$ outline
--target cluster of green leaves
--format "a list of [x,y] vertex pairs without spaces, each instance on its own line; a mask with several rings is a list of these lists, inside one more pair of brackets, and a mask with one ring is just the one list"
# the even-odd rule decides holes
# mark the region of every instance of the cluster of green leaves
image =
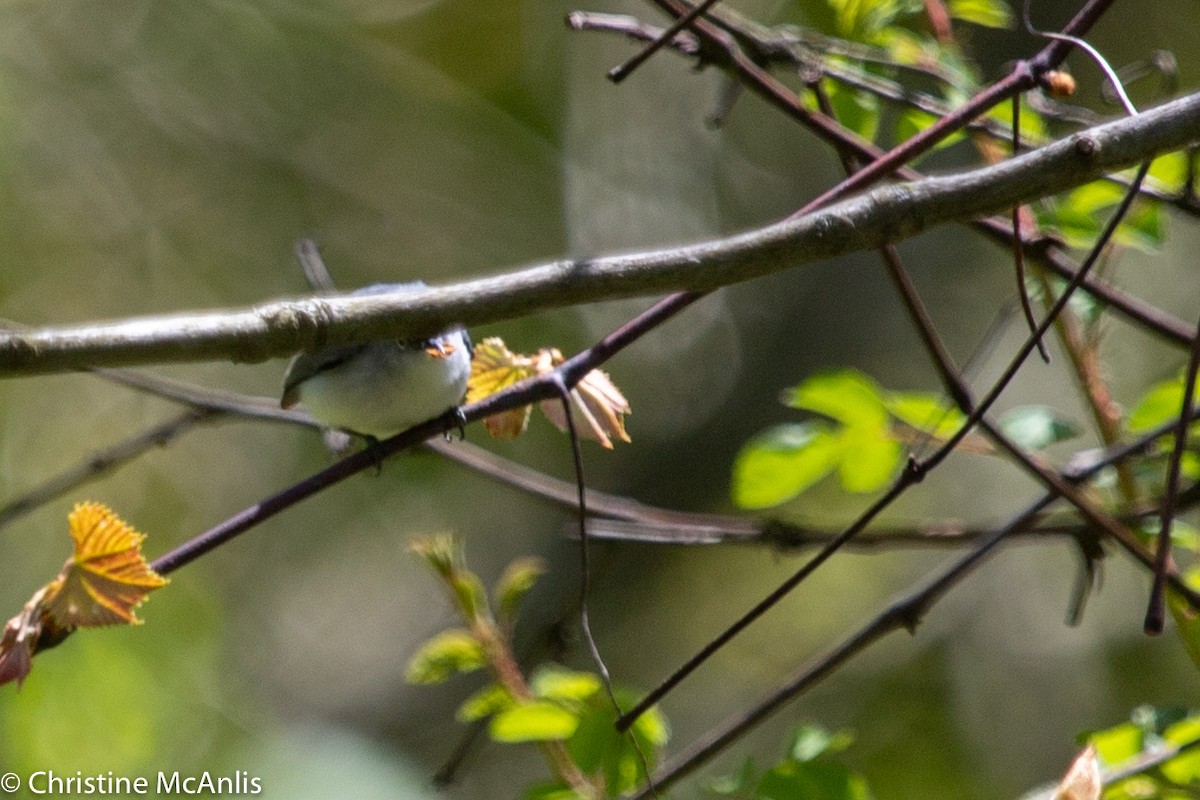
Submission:
[[[939,116],[915,105],[902,104],[890,115],[881,114],[880,95],[863,87],[879,78],[890,80],[904,68],[906,81],[923,72],[928,79],[930,98],[949,108],[959,104],[980,89],[980,74],[954,42],[941,41],[929,32],[926,7],[922,0],[826,0],[827,10],[814,12],[811,22],[851,46],[831,48],[821,56],[842,70],[860,74],[859,86],[827,81],[826,88],[837,121],[865,138],[884,145],[905,140],[936,122]],[[952,20],[995,28],[1012,27],[1014,16],[1005,0],[950,0],[945,7]],[[939,150],[964,138],[959,131],[938,144]],[[895,126],[885,129],[881,123],[887,119]],[[924,87],[908,86],[907,90]]]
[[873,797],[863,776],[854,772],[832,756],[845,750],[852,742],[853,736],[845,731],[832,733],[818,726],[804,725],[793,731],[785,757],[762,773],[749,758],[736,774],[719,779],[708,786],[708,796],[732,800],[869,800]]
[[[587,789],[557,773],[556,779],[530,788],[524,796],[530,800],[571,800],[615,797],[644,785],[670,735],[667,722],[656,707],[643,714],[624,735],[615,731],[617,712],[598,675],[551,664],[541,666],[526,680],[511,650],[511,635],[521,601],[545,569],[540,559],[519,559],[508,566],[488,596],[479,577],[463,566],[461,551],[450,536],[439,536],[418,540],[412,547],[445,582],[466,627],[446,629],[426,641],[408,662],[407,679],[414,684],[440,684],[455,675],[490,668],[495,679],[468,697],[458,709],[457,716],[462,723],[488,719],[488,733],[494,741],[507,744],[534,743],[554,750],[549,763],[561,767],[559,759],[566,758],[586,781]],[[616,701],[626,708],[636,702],[637,693],[615,688]]]
[[[1035,213],[1040,227],[1059,238],[1071,248],[1089,249],[1100,233],[1108,214],[1121,202],[1126,190],[1125,186],[1115,181],[1097,181],[1079,187],[1059,197],[1042,201],[1035,206]],[[1114,233],[1113,242],[1147,252],[1157,252],[1167,235],[1167,216],[1160,202],[1141,200],[1135,202]],[[1168,196],[1184,196],[1189,178],[1189,159],[1196,159],[1196,153],[1175,152],[1162,156],[1152,162],[1147,178],[1149,186]],[[1121,173],[1125,180],[1132,180],[1133,172]],[[1024,133],[1027,115],[1022,111],[1022,128]]]
[[1085,741],[1095,747],[1101,763],[1108,772],[1119,771],[1166,752],[1180,751],[1151,770],[1141,772],[1119,781],[1109,781],[1103,795],[1105,800],[1179,800],[1196,797],[1200,792],[1200,721],[1200,713],[1178,708],[1157,708],[1142,706],[1133,711],[1129,720],[1113,727],[1088,734]]
[[[1129,413],[1126,423],[1131,434],[1142,434],[1179,417],[1183,405],[1184,393],[1184,376],[1181,374],[1175,378],[1159,382],[1151,386],[1141,397]],[[1194,480],[1200,479],[1200,458],[1190,449],[1183,453],[1181,464],[1181,475]],[[1151,456],[1166,456],[1174,444],[1170,437],[1164,437],[1155,443]],[[1200,382],[1193,390],[1193,397],[1200,397]],[[1161,483],[1161,472],[1155,472],[1152,478]],[[1193,436],[1198,423],[1193,423],[1188,433]],[[1150,461],[1161,465],[1162,457]]]
[[[923,30],[926,11],[923,0],[826,0],[834,15],[834,27],[837,35],[846,39],[888,48],[904,63],[920,63],[915,59],[901,59],[907,54],[905,47],[907,43],[924,43],[924,38],[913,32]],[[1013,14],[1005,0],[949,0],[945,7],[951,18],[987,27],[1000,28],[1012,27]]]
[[[861,52],[851,49],[822,54],[827,61],[836,62],[841,69],[858,72],[869,85],[871,78],[892,78],[900,67],[925,73],[930,96],[951,109],[979,91],[982,84],[979,72],[954,41],[942,41],[929,33],[925,5],[921,0],[826,0],[828,14],[816,13],[814,21],[842,40],[873,49]],[[908,139],[939,121],[938,115],[916,105],[901,104],[892,114],[882,114],[879,94],[861,86],[828,81],[825,88],[838,122],[865,138],[884,145]],[[1120,202],[1126,187],[1119,182],[1104,180],[1082,186],[1057,198],[1040,201],[1034,209],[1040,227],[1073,248],[1089,248],[1101,230],[1106,214]],[[1116,243],[1146,251],[1156,251],[1165,239],[1167,218],[1159,202],[1137,201],[1113,237]],[[1012,28],[1015,17],[1008,3],[1001,0],[950,0],[945,7],[952,20],[993,28]],[[1187,163],[1197,154],[1172,153],[1154,161],[1146,185],[1167,196],[1186,196],[1186,181],[1196,172]],[[1021,140],[1026,145],[1043,143],[1050,138],[1046,121],[1034,108],[1022,101],[1020,118]],[[991,108],[986,117],[1011,131],[1014,117],[1010,102]],[[964,137],[960,130],[939,142],[932,152],[960,142]],[[989,158],[1003,156],[1004,150],[978,142]],[[912,72],[904,78],[908,90],[918,89]],[[1132,176],[1132,170],[1122,174],[1126,183]],[[809,97],[806,101],[815,109],[817,100]],[[890,121],[894,127],[884,130],[883,121]]]
[[[732,498],[740,508],[759,509],[777,506],[793,498],[835,471],[843,488],[851,492],[875,492],[890,484],[904,461],[904,444],[916,442],[935,445],[954,435],[965,422],[964,415],[936,394],[919,392],[888,392],[858,370],[841,370],[817,375],[783,392],[780,400],[789,407],[813,413],[812,419],[777,425],[755,436],[743,446],[733,465]],[[999,424],[1010,437],[1029,449],[1040,450],[1078,434],[1077,426],[1048,407],[1037,405],[1014,408],[1002,415]],[[970,437],[963,446],[977,452],[991,452],[986,442]]]

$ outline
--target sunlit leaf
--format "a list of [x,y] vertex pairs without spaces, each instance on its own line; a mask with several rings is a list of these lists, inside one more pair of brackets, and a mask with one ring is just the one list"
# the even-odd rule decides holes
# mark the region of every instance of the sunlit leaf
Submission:
[[847,87],[837,83],[831,83],[828,94],[835,118],[839,124],[853,131],[866,140],[873,141],[878,131],[880,117],[879,102],[876,96],[867,92]]
[[542,784],[531,787],[523,795],[524,800],[589,800],[570,787],[557,783],[552,784]]
[[575,731],[579,724],[579,717],[558,704],[548,701],[535,701],[519,705],[496,714],[492,719],[489,726],[489,734],[495,741],[509,743],[535,741],[563,740],[569,738]]
[[[1044,227],[1053,229],[1072,247],[1083,249],[1091,247],[1107,217],[1123,198],[1128,189],[1112,182],[1096,181],[1072,190],[1038,213],[1039,221]],[[1166,218],[1158,204],[1138,202],[1127,213],[1114,235],[1115,242],[1150,252],[1158,251],[1166,235]]]
[[470,722],[488,717],[512,707],[515,702],[508,691],[499,684],[491,683],[471,695],[459,706],[455,716],[461,722]]
[[762,776],[757,787],[757,797],[784,800],[807,800],[812,797],[824,800],[872,800],[872,796],[863,777],[851,771],[842,764],[825,761],[798,762],[789,760],[775,766]]
[[140,623],[133,611],[151,591],[169,583],[153,570],[140,552],[144,537],[102,504],[89,502],[76,505],[68,517],[68,528],[74,543],[74,552],[55,579],[37,591],[19,614],[8,621],[0,635],[0,685],[9,681],[21,682],[30,670],[33,655],[58,643],[77,628]]
[[[1127,425],[1131,432],[1138,433],[1150,430],[1172,419],[1179,417],[1183,406],[1183,380],[1181,376],[1173,380],[1163,381],[1152,386],[1141,398],[1129,414]],[[1196,391],[1195,395],[1200,398],[1200,391]],[[1197,387],[1200,390],[1200,380]]]
[[889,413],[902,422],[919,431],[926,432],[938,439],[948,439],[958,431],[966,421],[965,415],[958,409],[940,397],[931,393],[909,392],[890,392],[884,397],[885,406]]
[[538,669],[530,681],[530,689],[536,697],[561,702],[580,702],[593,695],[602,688],[601,680],[596,674],[571,670],[555,665],[548,665]]
[[855,370],[844,370],[819,374],[784,392],[782,398],[783,403],[794,408],[816,412],[849,426],[869,426],[875,428],[885,427],[887,420],[887,412],[879,386],[867,376]]
[[153,571],[140,552],[144,537],[100,503],[77,504],[68,518],[69,529],[75,544],[74,554],[52,586],[44,602],[46,613],[57,627],[68,628],[140,623],[133,612],[150,591],[166,585],[168,581]]
[[[535,374],[534,358],[512,353],[499,337],[489,337],[476,345],[472,362],[466,402],[473,403]],[[509,439],[519,436],[526,429],[531,409],[528,405],[485,418],[485,426],[494,438]]]
[[665,747],[670,737],[670,730],[667,720],[658,707],[654,706],[643,713],[632,726],[631,730],[643,743],[658,748]]
[[[907,107],[900,111],[896,118],[895,138],[897,142],[902,142],[918,134],[938,121],[939,117],[917,108]],[[939,140],[925,155],[953,145],[965,138],[965,133],[959,130]]]
[[[1167,592],[1167,605],[1175,625],[1175,630],[1194,666],[1200,670],[1200,613],[1193,608],[1188,601],[1174,592]],[[1183,575],[1186,584],[1193,589],[1200,589],[1200,567],[1191,567]]]
[[853,733],[846,731],[831,732],[817,725],[800,725],[792,734],[791,744],[788,750],[788,754],[791,759],[798,761],[810,761],[825,754],[844,750],[853,742]]
[[1114,240],[1121,244],[1139,249],[1144,252],[1156,252],[1160,250],[1167,236],[1168,215],[1158,203],[1135,203],[1124,218],[1114,235]]
[[[490,337],[479,344],[475,350],[466,402],[475,402],[531,376],[550,373],[565,361],[562,354],[557,348],[541,348],[535,356],[512,353],[500,338]],[[613,448],[613,440],[631,441],[624,425],[624,416],[632,412],[629,403],[607,374],[600,370],[592,370],[584,376],[570,392],[579,434],[582,438],[594,440],[607,449]],[[508,439],[517,437],[527,428],[531,407],[525,406],[485,418],[485,426],[494,438]],[[560,400],[550,399],[539,404],[547,417],[562,430],[566,429],[566,418]]]
[[888,435],[886,429],[870,429],[846,428],[838,437],[841,445],[838,472],[842,487],[849,492],[864,493],[878,491],[887,485],[900,466],[903,453],[900,444]]
[[487,596],[483,585],[477,574],[465,569],[456,569],[449,577],[449,582],[462,611],[469,618],[489,615]]
[[756,509],[776,506],[794,497],[827,475],[835,468],[839,454],[837,442],[828,424],[816,421],[779,425],[753,438],[740,451],[734,463],[731,489],[734,503],[741,508]]
[[[602,774],[606,785],[617,794],[623,794],[637,788],[645,782],[644,765],[653,770],[669,737],[669,729],[666,721],[657,708],[651,708],[636,720],[629,731],[637,742],[636,748],[628,736],[615,731],[616,714],[610,701],[604,693],[598,692],[588,698],[576,732],[567,743],[568,751],[575,762],[586,774]],[[626,709],[638,698],[628,690],[616,689],[617,702]]]
[[1144,745],[1145,730],[1131,722],[1125,722],[1108,729],[1091,734],[1088,738],[1088,744],[1094,747],[1099,757],[1106,765],[1115,766],[1140,753]]
[[469,631],[462,629],[447,629],[423,643],[411,659],[406,670],[406,680],[412,684],[424,685],[441,683],[456,673],[465,673],[480,669],[486,662],[485,654],[481,644]]
[[848,39],[863,41],[869,40],[870,36],[890,25],[903,10],[903,5],[895,0],[876,0],[872,2],[864,2],[860,0],[827,0],[828,5],[834,10],[838,35]]
[[1033,450],[1042,450],[1052,445],[1078,436],[1080,431],[1077,425],[1051,408],[1040,405],[1028,405],[1014,408],[1004,413],[999,420],[999,425],[1005,434],[1021,447]]
[[[1160,769],[1166,778],[1178,785],[1187,785],[1200,784],[1200,751],[1194,748],[1176,756],[1163,764]],[[1200,717],[1192,716],[1172,725],[1163,732],[1163,739],[1169,743],[1177,746],[1190,743],[1200,738]]]
[[1188,164],[1189,154],[1182,151],[1177,151],[1160,156],[1153,161],[1147,175],[1160,183],[1168,192],[1177,193],[1182,192],[1188,173]]
[[958,19],[987,27],[1000,28],[1009,28],[1013,26],[1013,19],[1011,11],[1006,3],[1001,0],[950,0],[948,4],[948,10],[951,16]]
[[509,563],[495,585],[493,592],[497,608],[497,612],[501,618],[510,620],[515,618],[518,607],[525,595],[535,584],[537,580],[546,570],[546,565],[543,559],[535,557],[528,557],[515,560]]

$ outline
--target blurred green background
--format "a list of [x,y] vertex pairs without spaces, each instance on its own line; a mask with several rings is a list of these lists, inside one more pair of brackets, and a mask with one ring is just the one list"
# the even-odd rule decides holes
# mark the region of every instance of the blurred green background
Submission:
[[[313,234],[340,286],[415,279],[441,284],[566,255],[584,256],[718,236],[780,218],[838,178],[839,166],[828,149],[752,97],[742,98],[722,129],[708,127],[721,77],[663,53],[617,88],[603,74],[634,51],[623,39],[567,31],[562,18],[572,9],[633,12],[657,22],[648,4],[432,0],[6,0],[0,7],[0,315],[30,325],[245,304],[305,292],[290,243]],[[529,600],[528,634],[569,608],[577,583],[576,546],[561,535],[570,514],[426,454],[412,454],[324,493],[183,570],[142,609],[145,627],[87,633],[40,657],[23,688],[0,688],[0,771],[252,773],[270,798],[435,797],[429,778],[459,741],[452,710],[479,682],[463,679],[435,689],[407,687],[403,667],[418,643],[452,619],[435,582],[404,548],[411,535],[451,529],[465,538],[468,562],[489,579],[514,557],[540,552],[553,567]],[[1008,798],[1063,771],[1080,731],[1116,724],[1135,703],[1195,703],[1195,675],[1176,640],[1140,635],[1146,579],[1117,556],[1079,628],[1062,624],[1077,566],[1069,545],[1057,543],[1006,549],[939,605],[914,637],[894,635],[779,714],[675,795],[699,796],[701,782],[752,755],[768,764],[798,720],[855,729],[858,741],[847,757],[883,798]],[[766,425],[791,418],[776,393],[827,366],[858,366],[892,389],[936,389],[936,381],[872,254],[791,271],[716,293],[607,366],[632,403],[631,444],[609,453],[585,446],[591,485],[678,509],[729,511],[728,468],[742,441]],[[0,529],[0,607],[7,618],[63,563],[69,507],[84,498],[106,502],[149,537],[154,556],[330,461],[315,432],[261,423],[232,422],[200,428],[107,478]],[[599,644],[618,682],[647,688],[798,566],[797,556],[747,548],[665,549],[597,546],[592,617]],[[678,748],[750,703],[947,557],[936,552],[842,555],[682,686],[664,705]],[[0,381],[0,502],[175,412],[168,404],[81,375]],[[938,230],[902,246],[918,285],[961,362],[974,353],[1014,284],[1007,255],[958,230]],[[886,520],[998,520],[1038,491],[1011,467],[965,454],[895,505]],[[1164,46],[1180,54],[1182,86],[1197,85],[1195,0],[1118,4],[1090,40],[1120,65]],[[1178,223],[1165,253],[1126,256],[1117,272],[1145,298],[1189,320],[1197,313],[1196,227]],[[528,352],[546,344],[577,351],[648,303],[624,300],[477,329]],[[535,751],[483,744],[471,752],[445,798],[512,797],[545,772]],[[1105,347],[1117,399],[1127,402],[1180,367],[1183,356],[1115,321]],[[521,441],[497,445],[473,428],[468,438],[553,475],[570,475],[569,443],[541,419]],[[172,366],[159,372],[218,387],[275,395],[284,363]],[[1028,366],[1003,403],[1043,401],[1084,422],[1061,360]],[[793,518],[832,525],[853,518],[869,501],[823,485],[786,509]],[[964,28],[989,78],[1038,45],[1026,35]],[[744,2],[737,7],[769,22],[805,20],[804,3]],[[992,376],[1021,333],[1013,325],[972,377]],[[1061,24],[1075,3],[1036,3],[1042,26]],[[1095,69],[1073,57],[1085,100],[1095,97]],[[971,155],[952,148],[926,166],[949,169]],[[568,660],[586,668],[584,649],[574,645]]]

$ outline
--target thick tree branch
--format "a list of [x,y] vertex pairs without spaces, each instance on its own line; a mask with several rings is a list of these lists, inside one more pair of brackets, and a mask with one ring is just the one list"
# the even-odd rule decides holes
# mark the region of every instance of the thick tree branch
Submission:
[[644,253],[557,262],[442,288],[367,297],[330,296],[278,301],[246,309],[137,318],[123,321],[0,332],[0,376],[66,371],[102,366],[225,359],[241,362],[256,362],[305,350],[390,337],[415,338],[452,323],[477,324],[580,303],[685,290],[701,292],[915,235],[935,225],[991,213],[1074,187],[1154,156],[1200,142],[1200,94],[1192,95],[1136,116],[1099,126],[994,166],[953,175],[884,187],[810,214],[725,239]]

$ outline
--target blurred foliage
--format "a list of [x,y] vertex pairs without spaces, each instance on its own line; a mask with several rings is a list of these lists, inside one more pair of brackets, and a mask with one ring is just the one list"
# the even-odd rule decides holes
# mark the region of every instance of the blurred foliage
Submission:
[[[706,126],[720,80],[663,53],[617,90],[603,76],[633,45],[563,30],[562,15],[582,6],[654,17],[645,4],[492,0],[14,0],[0,5],[0,251],[0,315],[32,324],[247,303],[305,290],[289,251],[296,236],[315,234],[341,287],[422,278],[434,284],[545,259],[694,239],[781,218],[839,175],[830,153],[752,97],[741,100],[719,131]],[[489,599],[480,582],[462,585],[460,599],[491,608],[501,629],[526,590],[525,630],[554,622],[557,608],[573,600],[574,546],[557,541],[562,514],[428,457],[411,456],[327,494],[193,566],[148,607],[146,627],[75,637],[45,655],[20,692],[0,695],[0,769],[135,773],[158,769],[260,771],[268,797],[434,797],[428,779],[459,736],[450,716],[496,716],[504,694],[404,686],[404,662],[447,620],[396,543],[412,530],[466,530],[479,574],[499,573],[514,553],[537,548],[553,568],[535,587],[529,563]],[[1072,565],[1054,546],[1013,553],[945,603],[913,642],[886,648],[809,695],[803,713],[859,731],[852,758],[887,776],[886,797],[1004,798],[1054,771],[1074,731],[1156,694],[1179,695],[1195,681],[1176,649],[1130,637],[1123,613],[1144,587],[1117,563],[1082,628],[1062,630],[1055,590]],[[860,260],[849,259],[726,289],[610,365],[638,412],[630,424],[638,449],[587,467],[595,485],[665,504],[727,512],[728,463],[748,437],[775,421],[769,397],[789,381],[852,366],[888,385],[933,386],[890,298]],[[597,550],[594,609],[605,653],[630,680],[652,682],[786,569],[788,558],[742,550]],[[169,547],[328,462],[317,437],[253,425],[220,425],[198,431],[91,488]],[[841,558],[791,602],[679,690],[670,709],[675,741],[690,741],[934,563],[929,556],[891,553],[885,558]],[[999,2],[949,2],[978,63],[927,35],[916,3],[746,2],[738,9],[873,45],[901,64],[936,69],[936,77],[834,54],[843,67],[913,82],[950,106],[1039,43],[984,26],[1009,24]],[[7,499],[174,410],[83,376],[0,382],[0,498]],[[976,342],[1011,290],[1010,263],[969,239],[937,235],[909,244],[926,295],[953,343]],[[1189,319],[1197,287],[1189,232],[1149,206],[1125,237],[1140,294]],[[16,608],[63,560],[56,542],[66,500],[0,530],[0,601]],[[1194,41],[1187,0],[1115,6],[1094,40],[1118,65],[1164,46],[1185,54]],[[499,330],[514,347],[554,340],[570,353],[629,316],[635,301],[516,320]],[[546,772],[527,746],[482,746],[444,797],[500,797]],[[831,83],[832,102],[850,125],[884,145],[931,125],[934,116]],[[939,504],[972,519],[996,516],[1024,486],[959,464],[951,482],[930,475]],[[1178,366],[1178,355],[1150,342],[1114,350],[1114,391],[1134,401]],[[931,392],[892,393],[876,388],[893,431],[906,425],[935,440],[956,414]],[[172,375],[266,394],[277,391],[282,365],[171,367]],[[842,419],[805,409],[804,429],[779,436],[784,445],[822,431],[860,454],[896,451],[859,442],[877,411]],[[1038,208],[1044,222],[1084,237],[1109,206],[1103,187]],[[854,511],[837,484],[817,478],[786,511],[838,522]],[[493,447],[551,473],[567,470],[561,438],[532,431],[518,444]],[[597,693],[549,703],[580,732],[603,730],[610,707]],[[574,755],[626,779],[632,771],[621,742],[595,734]],[[866,487],[889,471],[848,455],[830,469]],[[925,158],[935,170],[978,160],[958,136]],[[1178,188],[1189,170],[1183,156],[1155,163],[1156,187]],[[771,752],[796,720],[786,711],[747,746]],[[1062,127],[1022,108],[1025,143]],[[1065,19],[1078,3],[1037,3],[1039,24]],[[1014,386],[1019,394],[1066,385],[1061,371]],[[1098,97],[1097,81],[1081,60],[1076,67],[1084,100]],[[594,677],[571,669],[548,683],[585,688]],[[1180,86],[1196,85],[1196,67],[1181,61]],[[897,508],[898,517],[933,513],[918,503]],[[792,775],[815,760],[790,754]]]
[[[464,722],[489,719],[488,732],[493,741],[504,744],[542,743],[556,781],[531,787],[524,796],[541,800],[566,800],[621,796],[646,784],[648,770],[653,770],[670,735],[665,719],[655,707],[638,717],[624,735],[616,731],[617,707],[631,707],[638,696],[629,690],[615,689],[610,699],[600,676],[551,664],[540,666],[526,679],[522,674],[512,647],[511,635],[520,598],[529,591],[543,569],[539,562],[522,559],[509,564],[491,593],[500,606],[500,616],[493,612],[478,577],[464,566],[460,546],[448,535],[417,539],[411,547],[443,579],[467,628],[444,630],[421,645],[408,664],[408,680],[421,684],[439,684],[457,673],[469,673],[488,665],[495,680],[473,694],[460,706],[457,717]],[[568,757],[579,774],[572,776],[563,769],[563,759]]]
[[[867,493],[880,491],[895,479],[905,456],[904,444],[932,450],[956,434],[967,418],[939,395],[920,392],[887,392],[860,371],[843,370],[814,376],[784,392],[783,404],[816,415],[814,420],[776,425],[745,443],[733,465],[732,492],[734,503],[745,509],[771,508],[791,500],[836,470],[841,488],[848,492]],[[1015,442],[1028,449],[1041,450],[1079,435],[1078,426],[1051,408],[1040,404],[1010,408],[999,419],[1000,428]],[[976,436],[965,440],[961,450],[991,453],[991,447]]]
[[871,800],[875,797],[869,789],[865,777],[849,769],[835,756],[850,746],[854,736],[846,731],[830,732],[818,726],[804,725],[793,731],[785,757],[761,774],[749,758],[735,774],[715,780],[707,787],[710,797],[734,800]]
[[[1193,711],[1181,708],[1158,708],[1141,705],[1131,713],[1129,721],[1086,735],[1086,742],[1095,747],[1102,765],[1108,770],[1116,771],[1131,767],[1138,768],[1144,760],[1151,758],[1161,761],[1152,769],[1142,769],[1130,777],[1117,781],[1108,781],[1103,796],[1107,800],[1180,800],[1195,796],[1200,790],[1200,717]],[[1159,759],[1163,754],[1171,757]]]

